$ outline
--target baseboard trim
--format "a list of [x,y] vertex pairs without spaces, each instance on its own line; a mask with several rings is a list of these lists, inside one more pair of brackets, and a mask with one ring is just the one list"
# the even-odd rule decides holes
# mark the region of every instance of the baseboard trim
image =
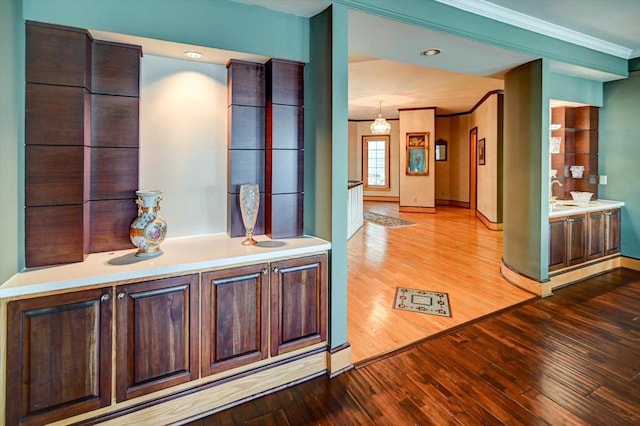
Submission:
[[470,207],[470,203],[468,202],[454,200],[436,199],[435,201],[435,205],[438,206],[450,206],[464,208],[469,209]]
[[501,223],[492,222],[487,218],[481,212],[476,210],[475,215],[488,229],[496,231],[502,231],[503,229],[503,224]]
[[363,196],[363,201],[368,201],[387,202],[399,202],[399,197],[387,196],[376,196],[366,195],[368,196]]
[[348,342],[332,349],[327,354],[327,368],[330,377],[334,377],[343,373],[353,368],[353,365],[351,361],[351,347]]
[[618,253],[605,258],[599,259],[554,272],[549,276],[549,280],[542,282],[526,276],[514,270],[507,265],[503,261],[501,265],[501,272],[503,277],[510,283],[525,290],[543,297],[551,296],[554,290],[609,272],[622,267],[631,269],[640,270],[640,260],[622,257]]
[[435,207],[425,207],[405,206],[400,206],[399,208],[399,212],[423,213],[432,213],[430,214],[436,213],[436,211]]

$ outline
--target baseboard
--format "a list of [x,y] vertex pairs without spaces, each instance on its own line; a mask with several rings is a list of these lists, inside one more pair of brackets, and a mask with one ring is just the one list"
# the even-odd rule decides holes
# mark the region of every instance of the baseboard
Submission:
[[480,212],[476,210],[475,214],[476,216],[488,229],[498,231],[502,231],[503,229],[503,224],[501,223],[492,222],[485,216]]
[[387,196],[374,196],[366,195],[368,196],[363,196],[363,201],[369,201],[388,202],[399,202],[399,197]]
[[115,425],[132,424],[141,425],[164,424],[182,424],[223,410],[259,397],[322,375],[327,373],[328,352],[324,349],[319,349],[307,354],[301,354],[293,359],[285,359],[275,365],[271,364],[214,382],[197,384],[203,380],[197,380],[194,388],[185,388],[177,393],[166,395],[162,397],[137,403],[133,400],[117,404],[56,422],[50,425],[59,426],[71,424],[84,425]]
[[353,368],[353,365],[351,361],[351,348],[348,342],[338,347],[333,349],[327,354],[327,369],[329,373],[330,377],[334,377],[347,371]]
[[616,254],[608,257],[581,264],[551,273],[548,281],[542,282],[526,276],[514,270],[502,261],[501,268],[502,276],[510,283],[542,297],[546,297],[552,295],[554,290],[582,281],[595,276],[603,274],[622,267],[631,269],[640,270],[640,260],[630,258],[626,258]]
[[435,207],[426,207],[404,206],[400,206],[399,208],[399,212],[403,212],[422,213],[435,213],[436,211]]
[[502,275],[505,280],[511,284],[538,296],[545,297],[552,295],[550,282],[543,282],[522,274],[510,267],[502,261],[500,269]]
[[454,200],[436,199],[435,201],[435,205],[438,206],[450,206],[464,208],[469,209],[470,207],[470,203],[468,202]]

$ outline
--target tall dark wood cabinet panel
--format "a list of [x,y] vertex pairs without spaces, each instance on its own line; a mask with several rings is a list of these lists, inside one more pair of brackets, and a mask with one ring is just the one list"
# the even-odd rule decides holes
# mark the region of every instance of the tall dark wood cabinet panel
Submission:
[[88,180],[90,164],[87,139],[90,132],[87,122],[90,100],[89,94],[91,71],[91,40],[87,32],[83,30],[52,25],[28,22],[26,26],[26,53],[25,128],[26,143],[25,166],[25,241],[26,267],[83,261],[89,251],[89,236],[86,232],[90,225],[88,203],[89,185]]
[[199,297],[198,274],[118,286],[116,291],[116,401],[122,401],[192,380],[198,378],[199,316]]
[[619,209],[609,210],[605,212],[604,236],[606,244],[604,254],[607,255],[618,253],[620,249],[621,227],[620,229],[621,214],[621,210]]
[[205,376],[268,358],[268,294],[269,270],[267,264],[258,264],[237,268],[226,269],[202,274],[202,334],[201,365],[202,375]]
[[313,344],[322,342],[326,340],[327,323],[327,259],[325,255],[317,255],[271,263],[271,356],[283,354]]
[[106,288],[16,301],[8,303],[8,341],[13,343],[12,350],[7,351],[7,424],[46,424],[111,404],[111,364],[112,288]]
[[264,124],[265,116],[265,72],[263,64],[236,60],[232,60],[227,64],[228,76],[227,86],[228,90],[228,138],[227,215],[227,232],[232,238],[244,235],[245,231],[241,215],[239,200],[239,191],[242,184],[258,184],[260,188],[261,198],[254,234],[264,234],[265,206],[264,200],[265,184],[265,128]]
[[566,239],[565,220],[564,216],[559,218],[551,218],[549,222],[549,271],[562,268],[566,265]]
[[139,133],[139,89],[141,48],[137,46],[95,40],[92,44],[91,101],[91,244],[90,251],[95,252],[131,248],[132,244],[129,238],[129,226],[136,216],[135,193],[138,187]]
[[588,223],[587,221],[588,231],[587,260],[590,260],[604,256],[605,246],[605,235],[604,233],[605,211],[596,211],[588,213]]
[[132,247],[128,234],[129,225],[136,216],[135,191],[138,185],[139,79],[140,47],[92,40],[87,30],[33,22],[26,22],[26,77],[25,134],[27,147],[25,156],[26,226],[25,230],[26,266],[31,267],[82,261],[91,252],[107,251]]
[[283,238],[303,235],[303,191],[304,157],[304,90],[303,85],[304,63],[272,59],[265,64],[266,72],[266,199],[266,234],[273,238]]

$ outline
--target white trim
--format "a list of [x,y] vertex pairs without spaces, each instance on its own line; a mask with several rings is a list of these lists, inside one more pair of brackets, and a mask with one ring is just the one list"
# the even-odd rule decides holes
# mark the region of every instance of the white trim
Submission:
[[513,10],[491,3],[485,0],[435,0],[441,3],[478,15],[512,25],[554,38],[608,54],[626,59],[632,58],[633,50],[628,48],[593,37]]

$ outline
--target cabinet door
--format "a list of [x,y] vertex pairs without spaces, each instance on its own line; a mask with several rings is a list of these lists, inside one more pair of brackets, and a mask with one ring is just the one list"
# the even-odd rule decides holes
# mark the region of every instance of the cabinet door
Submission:
[[605,253],[606,255],[618,253],[620,249],[620,209],[605,211],[605,216],[604,237],[606,242],[605,245]]
[[605,236],[604,232],[605,228],[605,211],[596,211],[588,213],[588,235],[587,258],[589,260],[601,257],[604,255],[605,240]]
[[551,218],[549,224],[549,271],[561,268],[565,266],[566,252],[566,241],[565,220],[564,216],[559,218]]
[[567,266],[571,266],[586,261],[586,235],[587,231],[586,224],[586,214],[571,216],[566,218],[567,228]]
[[202,274],[202,344],[201,363],[202,375],[205,376],[264,359],[268,356],[268,266],[267,263],[243,267],[226,269]]
[[117,286],[116,317],[116,398],[118,402],[186,382],[198,378],[198,309],[199,303],[198,274]]
[[7,351],[7,424],[45,424],[110,405],[111,399],[111,364],[112,288],[105,288],[16,301],[8,303],[8,340],[12,345],[12,350]]
[[318,255],[308,257],[271,263],[271,355],[275,356],[326,340],[327,304],[327,264],[326,255]]

